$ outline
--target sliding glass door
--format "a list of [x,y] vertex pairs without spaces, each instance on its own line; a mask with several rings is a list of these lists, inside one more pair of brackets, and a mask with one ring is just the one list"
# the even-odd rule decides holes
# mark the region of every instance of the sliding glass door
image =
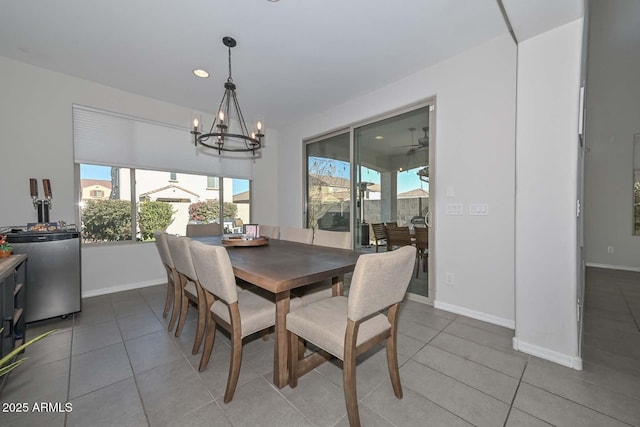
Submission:
[[[433,146],[430,140],[432,104],[424,104],[354,125],[339,131],[306,141],[305,155],[307,172],[306,195],[306,222],[308,228],[338,231],[351,231],[354,249],[366,252],[386,249],[384,244],[374,247],[375,241],[372,224],[390,223],[411,228],[430,226],[429,204],[430,158]],[[429,262],[426,257],[418,263],[416,273],[409,287],[409,292],[423,298],[433,299],[429,292],[428,277],[434,273],[423,264]]]
[[428,210],[429,192],[428,174],[429,156],[429,107],[422,108],[354,128],[354,152],[356,183],[356,208],[355,215],[356,247],[368,246],[374,237],[370,232],[370,224],[391,222],[401,226],[425,225]]
[[315,230],[350,231],[351,182],[350,145],[349,133],[345,131],[306,144],[307,186],[307,207],[306,212],[307,226]]

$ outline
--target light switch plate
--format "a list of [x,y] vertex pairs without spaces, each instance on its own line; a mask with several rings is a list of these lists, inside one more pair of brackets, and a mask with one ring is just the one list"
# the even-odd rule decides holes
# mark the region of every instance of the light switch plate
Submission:
[[457,203],[455,204],[447,204],[446,207],[446,214],[449,215],[463,215],[464,213],[464,205],[461,203]]
[[469,215],[482,216],[488,215],[488,204],[484,203],[472,203],[470,204],[469,205]]
[[450,198],[455,197],[455,193],[454,186],[452,185],[448,185],[446,188],[446,196]]

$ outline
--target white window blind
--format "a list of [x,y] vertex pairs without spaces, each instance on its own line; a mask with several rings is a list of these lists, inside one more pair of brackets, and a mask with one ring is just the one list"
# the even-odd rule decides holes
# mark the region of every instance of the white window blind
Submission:
[[74,147],[74,159],[76,163],[94,164],[133,168],[174,171],[215,176],[249,179],[253,179],[253,159],[245,158],[222,157],[209,154],[200,148],[194,147],[193,138],[188,129],[157,123],[82,106],[73,105]]

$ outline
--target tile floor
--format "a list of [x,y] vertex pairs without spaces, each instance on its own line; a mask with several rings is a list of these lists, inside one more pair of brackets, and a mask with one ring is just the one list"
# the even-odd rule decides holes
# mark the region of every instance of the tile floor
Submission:
[[[29,361],[8,380],[0,400],[4,402],[71,402],[73,410],[67,413],[0,413],[1,426],[348,426],[341,384],[341,371],[336,363],[328,363],[301,378],[297,389],[276,389],[271,383],[273,343],[256,338],[245,345],[239,385],[233,401],[225,405],[222,400],[229,362],[229,340],[219,332],[209,368],[200,374],[195,368],[200,357],[191,355],[195,318],[192,309],[182,337],[176,339],[165,331],[166,320],[161,317],[165,289],[161,286],[85,299],[82,312],[69,319],[30,325],[31,336],[54,327],[60,331],[28,349]],[[361,419],[364,426],[640,426],[640,273],[588,269],[583,354],[585,371],[576,371],[512,350],[513,331],[413,302],[404,303],[400,317],[399,349],[404,399],[395,399],[388,377],[384,350],[377,348],[362,356],[357,369]]]

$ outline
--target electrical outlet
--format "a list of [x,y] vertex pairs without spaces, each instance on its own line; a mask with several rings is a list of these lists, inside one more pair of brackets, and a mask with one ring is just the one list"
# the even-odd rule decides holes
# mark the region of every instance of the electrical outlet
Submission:
[[607,253],[612,254],[614,253],[614,247],[612,246],[608,246],[607,249]]
[[454,275],[455,274],[447,272],[445,276],[445,281],[447,285],[453,285],[454,283]]

